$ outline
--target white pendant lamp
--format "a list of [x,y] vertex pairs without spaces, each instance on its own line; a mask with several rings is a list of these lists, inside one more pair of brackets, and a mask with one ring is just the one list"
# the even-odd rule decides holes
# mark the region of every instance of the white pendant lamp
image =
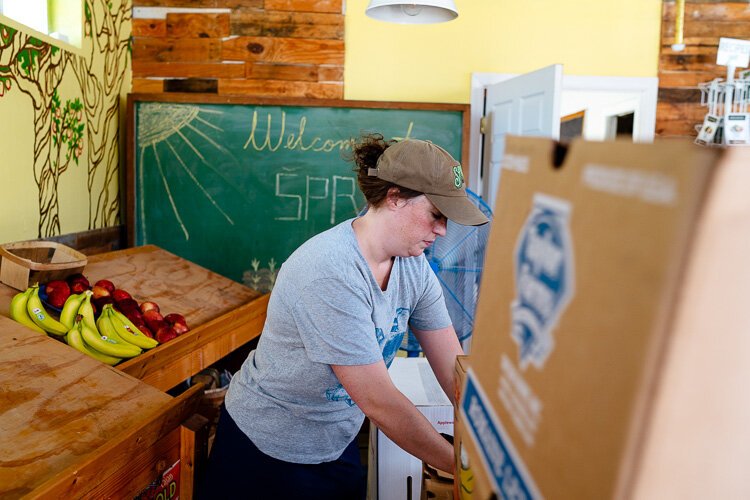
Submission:
[[454,0],[422,0],[418,1],[398,0],[371,0],[366,10],[366,15],[374,19],[389,22],[404,24],[424,24],[445,22],[455,19],[458,15]]

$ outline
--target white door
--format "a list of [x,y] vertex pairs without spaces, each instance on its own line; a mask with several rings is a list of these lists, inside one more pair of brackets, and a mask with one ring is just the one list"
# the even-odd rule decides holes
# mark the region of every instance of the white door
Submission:
[[487,87],[485,105],[484,154],[482,168],[482,196],[494,211],[496,194],[500,176],[500,164],[503,153],[506,134],[548,137],[558,139],[560,126],[560,109],[562,78],[562,65],[558,64],[518,76]]

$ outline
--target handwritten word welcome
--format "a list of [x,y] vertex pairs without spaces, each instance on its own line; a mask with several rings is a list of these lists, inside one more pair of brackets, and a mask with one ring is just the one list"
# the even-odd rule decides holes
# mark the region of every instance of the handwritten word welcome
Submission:
[[[253,112],[250,134],[242,149],[251,147],[258,152],[266,150],[274,152],[280,149],[321,152],[330,152],[336,149],[341,150],[350,150],[355,140],[351,138],[340,139],[324,138],[317,136],[306,138],[304,137],[307,119],[304,115],[299,119],[298,133],[286,132],[286,113],[282,112],[279,132],[272,132],[273,117],[269,112],[266,116],[266,130],[264,134],[258,130],[259,115],[257,110]],[[410,138],[414,123],[410,122],[404,137],[393,137],[393,139],[401,140]]]

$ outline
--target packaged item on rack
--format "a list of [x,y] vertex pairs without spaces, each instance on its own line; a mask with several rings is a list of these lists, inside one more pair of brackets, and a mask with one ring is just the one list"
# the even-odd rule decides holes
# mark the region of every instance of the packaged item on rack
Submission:
[[714,143],[715,136],[720,124],[720,117],[712,114],[707,114],[702,125],[695,142],[699,144],[706,145]]
[[750,113],[730,113],[725,116],[724,138],[726,145],[741,145],[750,143]]

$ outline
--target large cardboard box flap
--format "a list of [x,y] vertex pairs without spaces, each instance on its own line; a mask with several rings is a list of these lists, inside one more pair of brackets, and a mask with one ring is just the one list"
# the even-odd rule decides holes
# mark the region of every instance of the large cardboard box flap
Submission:
[[[698,383],[707,376],[716,384],[715,374],[690,371],[707,369],[707,357],[692,351],[698,363],[690,366],[674,356],[680,345],[715,347],[707,337],[729,334],[746,356],[750,353],[735,328],[727,333],[711,325],[748,326],[737,322],[737,314],[747,319],[739,298],[728,298],[734,318],[723,317],[699,332],[689,323],[724,314],[705,310],[706,285],[719,297],[733,279],[730,273],[692,278],[705,272],[705,263],[719,258],[742,264],[736,250],[724,251],[734,239],[748,250],[750,205],[736,185],[750,186],[746,152],[722,153],[681,142],[650,144],[574,141],[564,157],[554,140],[508,137],[478,304],[469,371],[461,402],[461,414],[478,450],[478,456],[498,492],[510,498],[561,498],[566,499],[630,497],[645,479],[645,463],[669,465],[661,453],[680,444],[676,434],[668,446],[663,437],[680,411],[693,411],[700,406],[685,387],[679,407],[670,391],[676,371]],[[702,457],[682,458],[681,463],[700,478]],[[732,220],[746,235],[731,234],[730,223],[716,231],[717,219]],[[674,448],[669,455],[698,455],[696,450]],[[639,491],[646,497],[665,476]],[[734,271],[750,278],[747,264]],[[715,237],[709,251],[699,243]],[[684,414],[697,425],[704,431],[706,424]],[[746,307],[750,310],[750,294],[745,293]],[[653,498],[688,498],[670,495]],[[664,409],[668,397],[674,401]]]

